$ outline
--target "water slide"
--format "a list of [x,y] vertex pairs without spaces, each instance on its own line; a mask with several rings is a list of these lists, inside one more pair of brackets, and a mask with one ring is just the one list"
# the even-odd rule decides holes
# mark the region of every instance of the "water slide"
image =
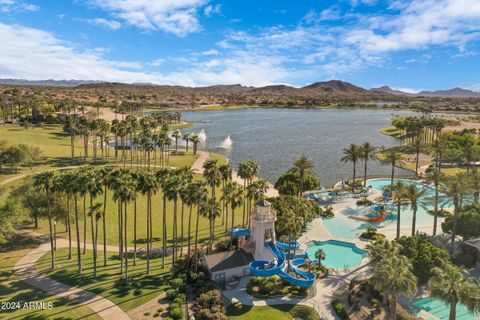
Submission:
[[375,223],[383,221],[386,217],[387,215],[385,210],[381,210],[379,215],[376,217],[369,218],[365,217],[355,216],[349,216],[350,219],[352,219],[367,222],[373,222]]
[[[267,245],[274,255],[276,260],[270,262],[266,261],[254,261],[250,263],[250,271],[252,275],[265,277],[268,276],[278,275],[283,279],[296,286],[307,287],[311,287],[314,283],[316,277],[315,273],[302,271],[299,267],[306,263],[306,259],[304,254],[295,257],[290,263],[291,271],[302,278],[298,278],[284,271],[286,260],[285,255],[282,251],[284,247],[288,251],[288,244],[280,243],[276,245],[272,242],[268,242]],[[291,243],[297,247],[298,243]]]

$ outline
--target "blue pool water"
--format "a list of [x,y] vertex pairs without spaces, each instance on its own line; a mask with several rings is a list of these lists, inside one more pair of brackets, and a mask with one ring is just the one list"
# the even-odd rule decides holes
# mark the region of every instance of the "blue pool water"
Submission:
[[[429,313],[440,320],[449,319],[449,314],[450,306],[442,301],[431,297],[416,300],[413,305]],[[456,311],[456,320],[473,320],[480,319],[480,315],[475,315],[469,312],[467,308],[461,304],[457,304]]]
[[326,259],[322,261],[322,265],[335,269],[350,269],[359,266],[366,255],[365,251],[357,247],[352,243],[343,242],[334,240],[329,240],[327,241],[318,241],[310,242],[306,251],[307,254],[310,259],[316,259],[315,254],[318,249],[322,249],[325,253]]
[[[324,225],[329,232],[334,236],[346,239],[353,239],[358,238],[363,231],[370,227],[379,229],[387,227],[394,227],[396,224],[396,220],[393,216],[388,218],[379,223],[364,222],[348,218],[349,216],[361,214],[361,210],[355,210],[347,208],[340,212],[336,212],[335,218],[327,218],[323,220]],[[429,198],[433,198],[435,192],[433,188],[427,187],[421,184],[411,180],[403,180],[405,184],[415,183],[421,189],[425,189],[425,195],[421,198],[417,213],[416,225],[419,227],[426,226],[433,226],[433,216],[426,212],[434,207],[426,203]],[[402,207],[401,216],[401,227],[411,227],[413,212],[408,204]],[[390,186],[390,179],[377,179],[369,182],[368,185],[375,189],[380,190],[387,186]],[[446,201],[444,195],[440,193],[440,202],[444,204],[444,209],[450,208],[451,204]]]

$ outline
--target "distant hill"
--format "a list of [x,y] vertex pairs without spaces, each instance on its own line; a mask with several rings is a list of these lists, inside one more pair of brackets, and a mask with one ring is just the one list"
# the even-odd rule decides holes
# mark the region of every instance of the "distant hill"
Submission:
[[415,94],[408,93],[403,91],[392,89],[391,87],[387,86],[381,86],[383,87],[374,88],[370,89],[370,91],[378,93],[383,93],[396,95],[405,96],[412,96]]
[[50,79],[46,80],[36,80],[14,79],[0,79],[0,84],[17,85],[43,86],[69,87],[76,87],[83,84],[95,84],[104,83],[104,81],[76,80],[54,80]]
[[332,81],[321,82],[317,82],[300,89],[306,90],[320,94],[331,95],[360,95],[364,94],[368,95],[372,92],[363,88],[350,84],[350,83],[337,80],[330,80]]
[[446,90],[428,91],[422,91],[416,94],[418,96],[434,97],[449,98],[480,98],[480,92],[477,92],[457,87],[455,88]]

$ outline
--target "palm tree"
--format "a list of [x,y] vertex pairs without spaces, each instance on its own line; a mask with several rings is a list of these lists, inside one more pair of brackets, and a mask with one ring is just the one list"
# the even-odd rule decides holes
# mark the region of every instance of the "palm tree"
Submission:
[[53,232],[52,216],[51,203],[50,198],[55,176],[53,172],[47,171],[38,174],[34,176],[34,185],[37,190],[45,192],[47,201],[47,210],[49,225],[49,234],[51,250],[51,266],[52,270],[55,269],[55,252]]
[[107,195],[108,189],[110,185],[110,175],[112,171],[112,168],[107,167],[103,167],[97,171],[98,175],[97,176],[99,180],[98,182],[103,188],[103,204],[102,209],[103,207],[103,212],[101,216],[102,220],[103,240],[103,253],[104,267],[108,266],[107,265],[106,234],[107,233],[106,228],[106,217],[107,199]]
[[381,238],[370,243],[366,247],[366,251],[369,257],[369,260],[373,270],[375,270],[377,266],[379,266],[383,263],[383,259],[399,255],[400,249],[400,245],[393,241],[389,241],[385,238]]
[[200,213],[201,215],[209,220],[210,241],[209,242],[209,253],[211,253],[213,249],[214,233],[213,224],[215,219],[221,216],[221,209],[220,205],[216,200],[215,198],[211,198],[209,199],[203,203],[200,209]]
[[480,285],[479,281],[464,275],[464,270],[451,264],[447,264],[441,268],[433,268],[433,275],[429,282],[430,292],[431,296],[441,300],[450,305],[449,320],[456,320],[456,307],[458,303],[460,303],[467,307],[472,313],[480,311]]
[[54,185],[57,192],[64,192],[66,196],[67,204],[67,213],[66,220],[68,233],[69,249],[68,259],[71,260],[72,258],[72,245],[71,222],[71,198],[74,192],[73,189],[73,176],[71,172],[62,172],[56,176],[57,178]]
[[383,293],[388,300],[390,305],[390,314],[388,318],[395,320],[396,318],[396,313],[397,299],[399,295],[411,296],[411,295],[415,294],[417,287],[417,280],[415,276],[412,272],[413,268],[411,263],[407,257],[399,255],[395,256],[388,256],[383,259],[381,264],[375,267],[372,275],[370,281],[373,287],[380,292]]
[[[226,189],[225,188],[226,183],[232,179],[232,170],[231,166],[227,163],[219,166],[219,170],[222,177],[222,190]],[[225,199],[222,199],[222,225],[226,224],[225,225],[225,229],[227,229],[228,221],[225,224],[225,219],[226,203]],[[228,212],[227,214],[227,220],[228,218]]]
[[[98,220],[101,218],[102,214],[102,204],[100,203],[96,203],[90,206],[88,215],[90,216],[91,220],[92,245],[93,247],[93,276],[95,279],[97,272],[97,250],[98,228]],[[94,221],[95,219],[95,223],[94,225]]]
[[81,247],[80,249],[81,242],[80,241],[79,218],[78,201],[78,197],[83,191],[83,182],[79,171],[75,171],[72,175],[70,183],[71,191],[73,193],[74,197],[75,225],[76,229],[77,257],[78,273],[81,274],[82,272]]
[[183,134],[182,138],[185,142],[186,148],[186,152],[190,151],[189,150],[189,142],[191,138],[191,134],[190,133],[187,133]]
[[198,144],[200,143],[200,139],[199,139],[198,135],[195,134],[191,136],[190,141],[192,142],[193,146],[193,154],[196,155],[197,153]]
[[147,260],[147,274],[151,273],[150,272],[150,261],[152,246],[152,228],[153,224],[152,217],[152,197],[158,190],[159,186],[159,182],[153,173],[146,171],[139,175],[139,184],[140,191],[143,195],[147,195],[147,206],[146,219],[147,223],[146,228]]
[[[235,183],[231,182],[230,184],[234,185],[234,189],[233,187],[230,194],[229,192],[229,198],[231,210],[232,210],[231,215],[232,215],[231,222],[232,231],[235,225],[235,209],[239,208],[240,206],[244,205],[244,190]],[[233,238],[231,233],[230,240],[230,248],[232,248],[233,242]]]
[[457,222],[462,200],[467,190],[466,185],[466,180],[464,174],[458,173],[452,177],[449,177],[442,185],[442,192],[452,201],[454,208],[452,228],[451,235],[451,240],[452,252],[454,252],[454,248],[456,235]]
[[[428,183],[432,183],[434,184],[435,194],[433,199],[434,201],[434,217],[433,234],[435,237],[437,230],[438,211],[439,201],[439,188],[441,181],[443,181],[445,177],[444,176],[437,168],[436,169],[431,171],[426,175],[425,180]],[[478,185],[480,189],[480,174],[478,177]]]
[[391,165],[392,170],[391,171],[391,184],[393,187],[395,171],[395,167],[400,160],[402,159],[403,155],[399,152],[395,150],[389,150],[385,153],[385,157],[382,161],[382,165],[383,164]]
[[69,115],[68,115],[65,120],[66,120],[65,125],[66,131],[68,131],[70,135],[71,155],[71,156],[72,161],[75,157],[75,139],[76,133],[78,129],[78,122],[76,117]]
[[322,266],[322,261],[326,259],[326,255],[323,249],[318,249],[315,253],[315,258],[317,259],[317,263],[319,267]]
[[[250,207],[246,208],[248,205],[246,199],[247,194],[246,192],[247,187],[259,173],[259,167],[257,163],[252,160],[248,160],[239,164],[238,175],[240,177],[245,180],[244,181],[244,186],[243,186],[245,191],[244,196],[245,194],[244,203],[247,205],[244,208],[242,220],[242,224],[245,225],[245,214],[246,212],[250,212]],[[248,221],[248,216],[247,219]]]
[[473,204],[477,206],[479,206],[480,188],[480,172],[475,168],[469,173],[468,178],[468,184],[470,188],[473,192]]
[[366,189],[367,183],[367,168],[368,160],[373,159],[374,159],[374,153],[376,149],[376,148],[372,146],[369,142],[365,142],[360,148],[361,148],[361,158],[364,162],[364,186]]
[[306,175],[313,175],[314,164],[313,163],[307,156],[304,155],[299,158],[295,160],[294,161],[294,165],[292,169],[292,171],[298,174],[300,179],[298,196],[303,196],[304,188],[304,180]]
[[186,185],[183,192],[183,202],[188,208],[189,213],[188,214],[187,240],[187,258],[190,262],[191,242],[191,230],[192,214],[193,208],[196,204],[198,202],[197,198],[199,195],[198,191],[205,184],[201,181],[194,181],[196,182],[191,182]]
[[[122,226],[124,227],[123,234],[123,243],[124,251],[122,254],[123,259],[120,261],[125,263],[124,269],[125,273],[125,283],[127,286],[129,281],[128,268],[128,236],[127,232],[128,220],[128,210],[127,212],[128,203],[134,199],[135,189],[135,184],[128,170],[122,170],[118,180],[116,182],[113,189],[113,199],[119,201],[119,206],[123,211],[123,217]],[[120,212],[122,215],[122,211]]]
[[225,233],[227,232],[228,226],[228,208],[231,201],[232,195],[235,191],[238,185],[234,182],[230,182],[225,185],[224,186],[222,190],[222,195],[221,200],[223,205],[222,208],[224,218],[226,215],[225,229]]
[[248,210],[248,215],[247,219],[248,221],[248,225],[250,228],[251,221],[252,207],[252,203],[254,204],[259,200],[263,199],[266,192],[268,188],[268,183],[263,179],[259,179],[253,182],[252,182],[248,185],[246,193],[247,193],[248,205],[249,209]]
[[401,207],[404,203],[406,197],[405,184],[400,180],[399,179],[391,188],[392,194],[392,198],[393,202],[397,205],[397,224],[396,239],[400,238],[401,216]]
[[416,177],[418,177],[419,161],[419,157],[422,146],[422,141],[420,137],[419,137],[415,139],[413,143],[414,146],[416,151],[416,162],[415,169]]
[[169,178],[170,173],[171,175],[170,169],[166,168],[163,168],[156,172],[156,178],[163,192],[163,203],[162,226],[162,269],[166,268],[165,267],[165,258],[167,251],[167,229],[166,224],[167,220],[166,215],[167,202],[167,198],[165,190],[166,183]]
[[181,136],[180,132],[181,131],[177,130],[172,133],[172,136],[175,140],[175,151],[177,154],[178,150],[178,140]]
[[[206,202],[208,198],[208,190],[206,184],[207,183],[202,180],[201,179],[198,183],[198,187],[196,189],[196,194],[194,198],[195,204],[197,206],[197,210],[195,236],[195,253],[196,259],[198,259],[199,254],[198,247],[198,241],[199,221],[200,217],[203,213],[204,209],[204,205]],[[197,260],[195,262],[195,272],[197,272],[198,266],[198,260]]]
[[412,236],[414,236],[416,231],[416,216],[418,208],[419,200],[420,202],[421,198],[425,193],[426,189],[419,189],[416,184],[412,183],[413,184],[408,184],[405,188],[405,197],[410,203],[413,212],[412,221]]
[[174,207],[173,218],[172,222],[173,224],[172,228],[173,232],[173,244],[172,265],[172,275],[176,274],[175,273],[175,262],[177,254],[178,239],[177,232],[177,206],[181,191],[183,187],[183,183],[182,179],[178,171],[170,175],[165,184],[164,191],[168,200],[173,201]]
[[352,190],[355,191],[356,173],[356,164],[361,157],[362,153],[361,154],[361,149],[358,145],[354,144],[352,144],[349,146],[350,147],[343,150],[344,155],[341,159],[341,161],[346,163],[350,161],[353,165],[353,173],[352,186]]

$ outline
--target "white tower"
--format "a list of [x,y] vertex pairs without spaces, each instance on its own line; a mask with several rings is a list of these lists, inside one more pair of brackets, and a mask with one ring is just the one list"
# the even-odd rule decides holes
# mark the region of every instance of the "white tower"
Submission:
[[256,203],[254,211],[251,218],[251,227],[252,229],[250,243],[249,247],[255,245],[254,258],[256,260],[260,260],[267,261],[271,260],[272,255],[269,249],[265,246],[267,242],[276,242],[275,231],[276,212],[271,208],[271,204],[265,200],[261,200]]

